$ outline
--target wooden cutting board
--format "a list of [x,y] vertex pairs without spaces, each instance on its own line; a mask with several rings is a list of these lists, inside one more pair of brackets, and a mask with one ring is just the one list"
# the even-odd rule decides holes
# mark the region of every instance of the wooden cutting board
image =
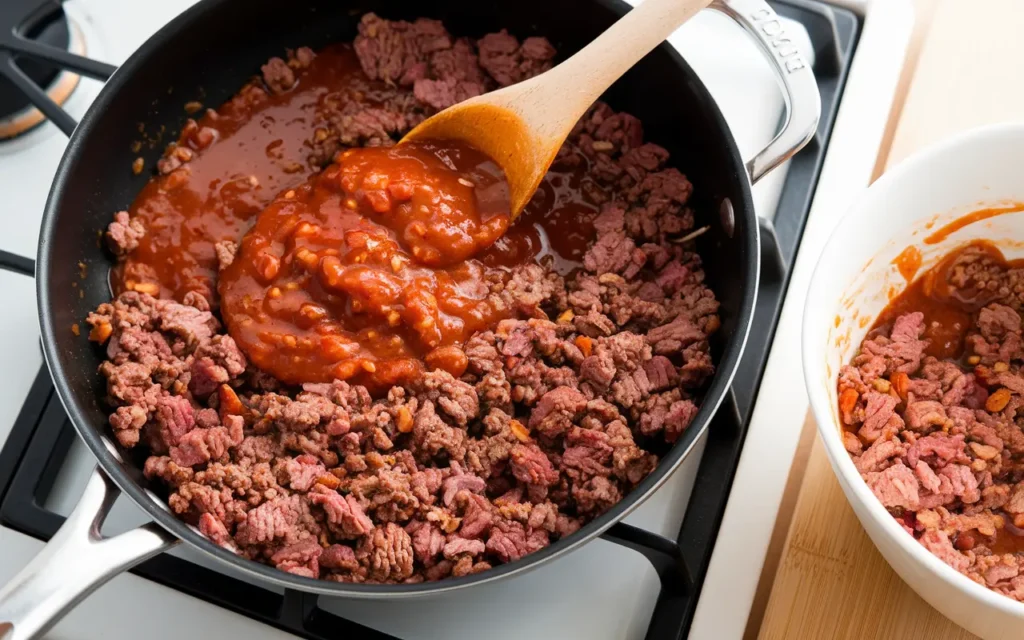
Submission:
[[[865,534],[832,472],[811,417],[806,424],[807,457],[795,459],[790,486],[798,493],[791,514],[781,514],[775,537],[785,540],[777,556],[770,557],[764,566],[775,574],[762,576],[762,585],[771,585],[763,611],[753,612],[747,635],[765,640],[800,639],[877,639],[966,640],[976,638],[927,605],[889,567]],[[918,0],[917,28],[905,71],[906,91],[898,98],[890,128],[893,136],[878,160],[879,173],[923,147],[961,131],[993,122],[1024,119],[1024,38],[1020,38],[1024,17],[1024,3],[1020,0]]]

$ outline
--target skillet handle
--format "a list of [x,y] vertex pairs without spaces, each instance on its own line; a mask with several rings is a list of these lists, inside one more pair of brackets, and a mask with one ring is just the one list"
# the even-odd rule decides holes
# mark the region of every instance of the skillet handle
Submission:
[[4,270],[9,271],[30,277],[34,277],[34,260],[2,250],[0,250],[0,270]]
[[92,473],[79,503],[60,529],[38,555],[0,590],[0,640],[27,640],[40,638],[69,611],[89,594],[118,574],[142,561],[169,549],[179,540],[153,522],[111,538],[103,538],[99,531],[120,491],[98,467]]
[[802,149],[815,135],[821,111],[821,101],[813,71],[794,43],[785,33],[783,23],[773,9],[763,0],[716,0],[708,7],[729,16],[754,38],[772,66],[781,85],[785,104],[785,121],[781,130],[769,144],[745,164],[749,178],[754,183]]

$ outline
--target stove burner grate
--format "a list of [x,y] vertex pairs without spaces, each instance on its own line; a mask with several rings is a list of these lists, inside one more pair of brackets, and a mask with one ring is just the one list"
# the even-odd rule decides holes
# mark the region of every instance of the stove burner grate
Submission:
[[58,0],[1,0],[0,5],[0,139],[9,138],[25,132],[44,120],[48,119],[69,136],[77,123],[60,107],[78,84],[79,74],[104,81],[113,73],[115,67],[86,57],[81,35],[67,18]]

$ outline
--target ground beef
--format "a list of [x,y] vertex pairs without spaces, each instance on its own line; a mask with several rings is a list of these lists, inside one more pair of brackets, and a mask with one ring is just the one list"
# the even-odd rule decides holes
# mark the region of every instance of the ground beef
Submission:
[[114,219],[108,227],[106,234],[107,243],[113,253],[119,256],[127,254],[138,247],[139,241],[145,234],[145,228],[141,221],[132,219],[127,211],[122,211],[115,214]]
[[[91,337],[107,351],[103,366],[112,430],[121,446],[146,448],[145,476],[166,486],[171,509],[217,544],[290,573],[338,581],[389,582],[432,580],[472,573],[518,559],[572,533],[622,499],[656,467],[659,454],[680,437],[697,414],[705,381],[714,372],[708,337],[719,328],[718,301],[705,285],[702,263],[691,244],[675,242],[695,227],[687,204],[693,185],[669,163],[667,150],[644,141],[641,121],[598,103],[579,121],[557,162],[588,168],[581,189],[602,208],[594,221],[595,236],[575,271],[565,276],[538,264],[519,265],[490,287],[491,299],[512,316],[458,347],[466,372],[459,378],[438,369],[374,399],[365,388],[339,381],[288,387],[253,366],[218,321],[214,288],[182,294],[182,303],[130,289],[90,314]],[[325,118],[329,126],[308,144],[322,161],[344,146],[390,144],[432,111],[549,69],[556,52],[544,38],[518,39],[503,31],[474,41],[454,38],[435,20],[387,21],[370,13],[362,18],[353,47],[365,75],[383,87],[370,105],[362,98],[340,101]],[[304,48],[270,60],[232,103],[238,110],[295,90],[316,54]],[[115,255],[133,252],[146,229],[120,211],[106,234]],[[940,478],[938,487],[966,500],[986,489],[958,470]],[[213,242],[211,258],[222,269],[233,261],[240,237]],[[895,452],[878,450],[868,459],[872,473],[893,475]],[[997,315],[981,339],[1001,339],[1019,329]],[[171,148],[160,170],[170,174],[192,158]],[[943,454],[943,444],[921,441],[916,457],[929,461]],[[1024,491],[984,497],[1024,510]],[[875,401],[872,421],[889,424],[894,407]],[[937,408],[921,406],[923,430],[936,423]],[[913,341],[880,357],[910,359]],[[911,485],[891,501],[907,503]]]
[[421,18],[412,23],[404,21],[387,21],[371,13],[364,15],[358,28],[359,34],[353,43],[364,71],[369,78],[408,85],[424,75],[426,57],[433,53],[451,48],[453,43],[448,33],[439,21]]
[[278,57],[274,57],[261,67],[263,80],[269,89],[275,93],[283,93],[290,89],[295,84],[296,78],[295,74],[291,67],[282,59]]
[[319,560],[324,550],[316,540],[311,538],[307,538],[297,543],[285,546],[273,554],[270,559],[271,563],[280,570],[307,577],[319,577]]
[[[909,534],[940,559],[977,582],[1019,601],[1024,601],[1024,578],[1019,574],[1024,552],[1024,469],[1020,454],[1024,452],[1024,417],[1017,414],[1024,405],[1020,304],[1011,288],[994,286],[987,290],[998,292],[998,299],[976,311],[963,339],[964,353],[943,360],[929,355],[928,322],[922,312],[903,313],[869,333],[851,364],[843,367],[839,377],[840,416],[844,424],[844,444],[869,488]],[[964,299],[981,284],[1010,282],[1013,270],[969,249],[960,252],[946,272],[950,286],[965,290]]]
[[503,29],[500,33],[488,34],[477,42],[480,58],[480,65],[501,87],[513,84],[549,69],[556,52],[547,39],[535,37],[528,38],[521,43]]
[[228,267],[233,261],[238,248],[238,243],[231,241],[222,241],[215,244],[215,250],[218,264],[218,268],[222,270]]
[[400,581],[410,577],[413,571],[413,550],[410,537],[402,528],[391,522],[381,527],[374,528],[371,533],[363,538],[356,552],[356,556],[360,563],[368,572],[368,577],[376,582]]

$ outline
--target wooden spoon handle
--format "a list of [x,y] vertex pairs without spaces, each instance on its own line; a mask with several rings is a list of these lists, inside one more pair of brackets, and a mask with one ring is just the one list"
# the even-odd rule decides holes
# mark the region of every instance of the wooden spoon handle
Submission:
[[570,80],[573,85],[563,87],[572,92],[578,87],[585,87],[589,93],[586,103],[588,107],[616,80],[629,70],[642,58],[665,40],[683,23],[710,4],[712,0],[644,0],[585,47],[559,66],[564,78]]
[[[427,119],[405,136],[404,141],[429,138],[464,140],[490,156],[505,172],[510,188],[510,210],[514,219],[530,199],[572,128],[607,88],[644,56],[666,39],[680,25],[709,4],[713,0],[645,0],[571,58],[546,72],[525,81],[461,102]],[[659,87],[651,86],[650,90],[655,93]]]
[[645,0],[637,6],[577,53],[545,74],[527,82],[545,80],[531,92],[532,108],[523,109],[534,130],[546,130],[551,133],[573,126],[580,116],[620,77],[676,30],[680,25],[710,4],[712,0]]

